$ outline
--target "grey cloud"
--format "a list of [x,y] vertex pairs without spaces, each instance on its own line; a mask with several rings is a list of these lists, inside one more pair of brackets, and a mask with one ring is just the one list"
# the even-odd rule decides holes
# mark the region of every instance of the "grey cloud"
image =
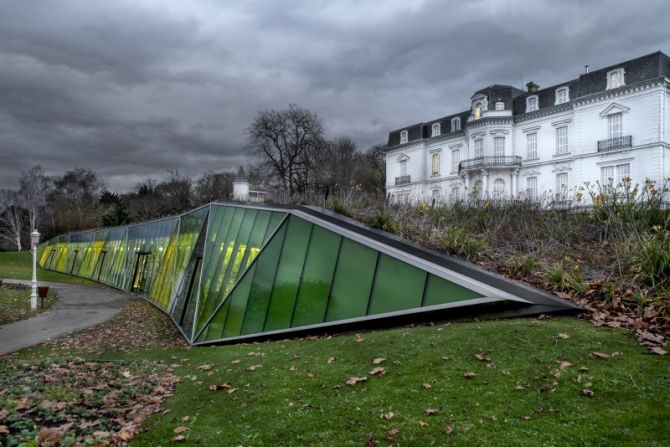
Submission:
[[607,1],[440,1],[408,2],[399,0],[382,2],[285,0],[237,2],[212,0],[161,2],[157,0],[101,2],[82,0],[0,2],[0,187],[15,186],[19,172],[39,162],[52,174],[78,166],[91,167],[103,175],[111,189],[126,190],[147,176],[161,177],[171,168],[193,176],[210,169],[231,170],[244,161],[244,129],[260,109],[285,107],[291,101],[312,109],[324,118],[330,135],[350,135],[363,148],[386,139],[388,130],[464,110],[473,91],[493,83],[521,84],[521,77],[547,85],[576,77],[587,63],[596,68],[657,50],[670,51],[670,39],[665,24],[670,8],[666,1],[649,0],[642,7],[631,2]]

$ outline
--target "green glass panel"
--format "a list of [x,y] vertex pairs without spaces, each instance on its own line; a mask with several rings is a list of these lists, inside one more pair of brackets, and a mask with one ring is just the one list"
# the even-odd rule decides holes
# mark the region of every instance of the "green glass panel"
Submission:
[[200,302],[198,310],[200,325],[204,323],[214,310],[217,304],[215,298],[212,298],[211,292],[215,274],[221,263],[221,259],[225,250],[226,237],[230,229],[231,223],[235,209],[231,207],[213,205],[211,214],[208,223],[209,227],[208,232],[208,240],[205,249],[203,278],[202,278]]
[[240,271],[241,264],[245,256],[247,249],[248,242],[258,211],[254,209],[245,209],[243,218],[239,230],[232,246],[233,248],[227,266],[222,285],[217,298],[219,301],[224,299],[231,290]]
[[287,231],[279,262],[272,295],[264,328],[266,332],[290,327],[294,307],[311,232],[313,225],[305,220],[292,216],[289,219]]
[[155,278],[151,285],[149,296],[150,300],[162,309],[166,310],[169,303],[173,284],[173,272],[176,259],[177,243],[177,222],[174,222],[169,240],[163,239],[158,247],[158,251],[163,253],[159,264],[157,268]]
[[376,251],[348,239],[343,239],[332,288],[325,321],[332,321],[365,316],[372,284],[377,256]]
[[282,222],[286,216],[286,213],[282,212],[272,212],[269,224],[265,235],[263,240],[263,244],[267,243],[269,239]]
[[424,300],[424,306],[436,305],[459,301],[483,297],[478,293],[449,281],[431,274],[429,274]]
[[248,334],[262,332],[269,303],[273,288],[278,264],[287,229],[287,222],[285,222],[269,241],[256,260],[256,268],[242,328],[242,334]]
[[190,277],[187,273],[187,268],[191,260],[193,251],[206,219],[209,208],[204,206],[203,208],[181,216],[178,240],[177,257],[175,271],[173,279],[173,295],[183,290],[186,282],[190,281]]
[[342,237],[320,227],[314,227],[305,263],[302,280],[293,317],[292,327],[321,323],[324,319],[329,295],[337,260],[337,255]]
[[369,311],[369,314],[375,314],[402,310],[420,307],[427,273],[402,261],[396,259],[384,254],[380,255]]
[[248,300],[255,269],[255,265],[248,270],[232,292],[227,300],[230,302],[224,329],[223,333],[223,337],[230,337],[240,335],[244,317],[244,315]]

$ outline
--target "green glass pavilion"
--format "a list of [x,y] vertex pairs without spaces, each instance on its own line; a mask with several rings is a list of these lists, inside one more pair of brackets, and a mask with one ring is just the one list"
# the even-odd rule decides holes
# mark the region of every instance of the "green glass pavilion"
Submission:
[[212,203],[178,216],[133,225],[61,235],[41,244],[38,251],[39,264],[44,268],[87,278],[140,295],[168,314],[190,344],[200,344],[319,330],[330,327],[364,326],[395,319],[413,320],[429,312],[444,317],[476,313],[500,316],[571,310],[575,305],[551,295],[483,270],[469,263],[422,248],[390,234],[372,229],[357,222],[316,207],[247,205],[227,203]]

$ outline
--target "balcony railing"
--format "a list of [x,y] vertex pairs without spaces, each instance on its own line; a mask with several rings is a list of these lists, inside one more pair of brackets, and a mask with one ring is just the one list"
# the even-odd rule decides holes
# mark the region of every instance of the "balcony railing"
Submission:
[[400,185],[407,184],[411,182],[411,177],[410,175],[406,175],[404,176],[396,177],[395,179],[395,183],[396,185]]
[[498,167],[508,167],[521,166],[522,162],[522,157],[518,156],[483,156],[461,161],[459,164],[459,174],[463,171],[474,170],[474,169]]
[[598,141],[597,148],[598,152],[604,152],[627,148],[632,147],[632,135],[622,136]]

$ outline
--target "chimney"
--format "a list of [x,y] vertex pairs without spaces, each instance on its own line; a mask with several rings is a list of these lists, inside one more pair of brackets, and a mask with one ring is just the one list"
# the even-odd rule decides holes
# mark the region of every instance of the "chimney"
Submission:
[[531,81],[532,82],[530,82],[526,84],[527,90],[529,92],[537,92],[539,89],[539,85],[538,85]]
[[585,74],[588,74],[589,72],[589,65],[585,65]]

